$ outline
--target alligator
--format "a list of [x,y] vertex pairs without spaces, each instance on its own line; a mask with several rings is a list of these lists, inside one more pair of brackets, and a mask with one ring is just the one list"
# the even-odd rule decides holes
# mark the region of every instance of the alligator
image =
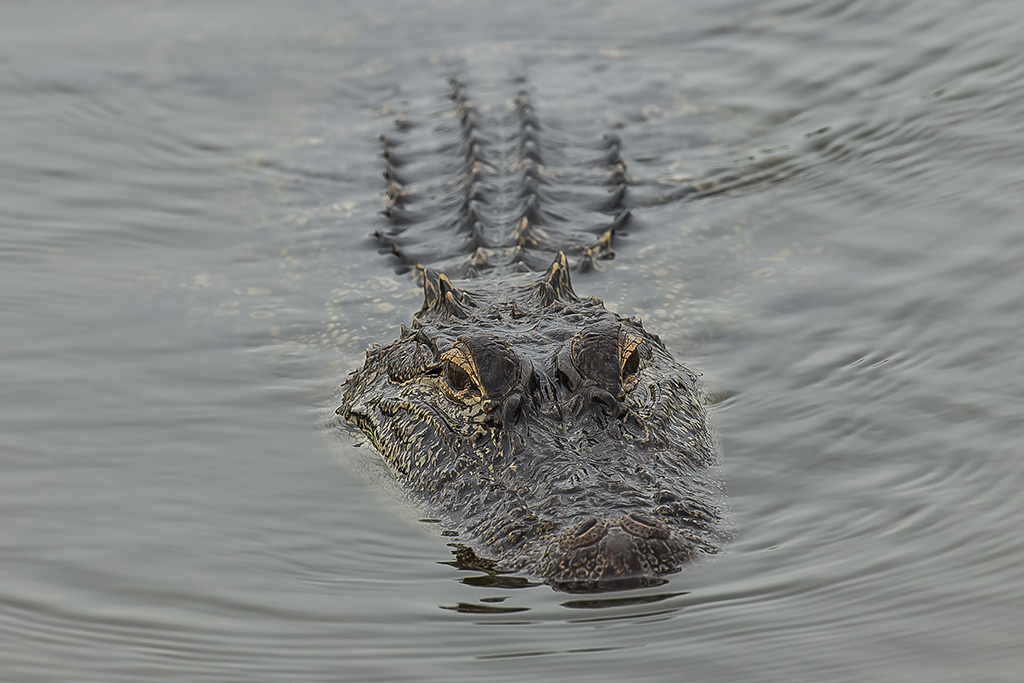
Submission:
[[[697,373],[680,363],[641,321],[610,312],[601,299],[576,295],[569,271],[599,268],[612,254],[613,239],[630,222],[633,208],[619,136],[609,132],[580,164],[565,161],[567,144],[545,134],[528,92],[521,91],[504,110],[485,109],[468,97],[463,80],[452,78],[447,110],[433,121],[417,122],[398,116],[395,133],[381,135],[387,187],[383,198],[387,225],[373,234],[398,271],[414,274],[423,287],[423,305],[393,343],[368,349],[364,364],[344,382],[338,416],[358,429],[388,463],[421,508],[451,536],[458,565],[538,580],[564,591],[600,591],[659,584],[698,558],[716,553],[728,539],[728,503],[720,470],[716,435],[708,416],[709,397]],[[579,210],[571,221],[555,207],[558,201],[572,201]]]

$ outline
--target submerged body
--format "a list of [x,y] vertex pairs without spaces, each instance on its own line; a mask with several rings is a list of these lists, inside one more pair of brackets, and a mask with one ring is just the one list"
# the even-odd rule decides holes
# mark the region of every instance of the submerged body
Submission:
[[[610,254],[611,238],[626,219],[624,167],[614,141],[600,177],[616,181],[597,210],[610,217],[591,242],[560,236],[549,215],[537,208],[544,197],[542,155],[534,113],[522,95],[513,103],[518,132],[510,136],[515,154],[504,173],[488,156],[475,111],[455,81],[453,94],[462,142],[462,160],[447,187],[458,197],[451,220],[467,239],[449,269],[474,278],[458,289],[446,274],[419,268],[425,291],[424,306],[395,342],[369,350],[364,365],[347,380],[338,414],[361,430],[429,513],[452,535],[465,564],[538,578],[564,590],[590,590],[650,584],[703,554],[714,553],[725,539],[725,497],[714,434],[708,422],[705,395],[695,373],[680,364],[641,322],[608,312],[599,299],[577,297],[570,283],[568,250],[582,267]],[[401,171],[388,147],[389,215],[395,227],[377,237],[405,265],[419,264],[402,244],[414,211],[409,209],[417,185],[399,186]],[[479,207],[488,204],[514,207],[510,238],[503,244],[489,234]],[[542,275],[523,274],[542,257],[551,264]]]

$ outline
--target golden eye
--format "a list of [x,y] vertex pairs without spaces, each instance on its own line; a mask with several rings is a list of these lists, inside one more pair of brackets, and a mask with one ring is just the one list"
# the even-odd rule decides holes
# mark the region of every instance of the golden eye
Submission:
[[[634,333],[616,321],[606,321],[586,328],[574,336],[571,346],[572,363],[586,381],[593,383],[620,397],[637,385],[643,361],[650,353],[643,337]],[[560,364],[559,369],[563,376],[570,377],[570,373],[566,372],[565,364]],[[572,381],[567,381],[566,385],[574,388]]]
[[620,379],[624,390],[629,390],[637,383],[640,367],[643,338],[625,331],[620,332],[619,347],[620,369]]
[[479,402],[482,398],[482,394],[477,367],[472,354],[462,344],[458,343],[440,356],[443,363],[442,387],[452,397],[468,405]]
[[599,324],[585,329],[575,335],[571,345],[571,355],[574,364],[584,379],[595,383],[617,394],[620,371],[620,365],[616,345],[617,336],[615,329],[606,324]]
[[621,370],[623,378],[625,378],[635,374],[639,371],[640,355],[637,349],[629,352],[625,359],[622,362],[622,366]]
[[451,362],[447,362],[445,369],[445,378],[450,386],[457,391],[464,391],[473,386],[473,381],[469,374],[460,367]]

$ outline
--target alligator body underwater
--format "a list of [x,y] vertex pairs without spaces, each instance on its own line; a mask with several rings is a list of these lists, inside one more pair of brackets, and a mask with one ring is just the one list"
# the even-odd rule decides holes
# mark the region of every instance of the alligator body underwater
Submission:
[[[613,238],[630,220],[629,186],[616,135],[608,135],[582,164],[565,163],[565,149],[541,134],[541,124],[527,96],[521,93],[505,111],[485,113],[467,97],[462,82],[452,79],[451,106],[437,121],[418,124],[399,118],[397,136],[383,135],[388,226],[374,234],[401,271],[414,271],[424,286],[424,305],[394,342],[368,350],[364,365],[347,379],[337,414],[363,432],[427,513],[441,522],[462,565],[539,579],[561,590],[586,591],[654,584],[702,555],[715,553],[727,539],[727,499],[719,468],[717,442],[707,414],[707,398],[697,375],[677,360],[642,322],[608,311],[600,299],[576,296],[569,273],[610,257]],[[581,207],[572,221],[559,212],[560,202]]]

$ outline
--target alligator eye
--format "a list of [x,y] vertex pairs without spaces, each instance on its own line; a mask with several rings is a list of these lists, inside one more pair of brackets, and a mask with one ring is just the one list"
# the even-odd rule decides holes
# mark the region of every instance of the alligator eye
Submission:
[[639,371],[640,355],[637,350],[632,350],[622,362],[622,374],[624,378],[634,375]]
[[446,364],[445,373],[445,378],[450,386],[457,391],[462,392],[474,386],[472,379],[466,371],[454,364],[450,362]]
[[477,367],[472,355],[462,344],[457,344],[440,356],[443,364],[442,387],[452,398],[467,404],[477,403],[481,400],[482,394]]
[[619,341],[620,373],[620,379],[624,391],[629,391],[635,386],[639,379],[638,375],[640,368],[643,338],[625,331],[621,331]]
[[[615,328],[608,325],[596,325],[585,329],[574,337],[571,347],[572,361],[582,377],[614,393],[618,393],[618,388],[620,377],[620,363],[616,347],[617,335]],[[569,382],[568,386],[575,388],[576,382]]]
[[[571,347],[572,360],[581,375],[590,383],[594,383],[621,398],[624,392],[632,390],[639,381],[639,374],[643,361],[650,353],[643,338],[614,321],[606,321],[582,330],[574,337]],[[560,362],[557,369],[564,373],[567,364]],[[571,389],[575,389],[575,383],[566,383]]]

